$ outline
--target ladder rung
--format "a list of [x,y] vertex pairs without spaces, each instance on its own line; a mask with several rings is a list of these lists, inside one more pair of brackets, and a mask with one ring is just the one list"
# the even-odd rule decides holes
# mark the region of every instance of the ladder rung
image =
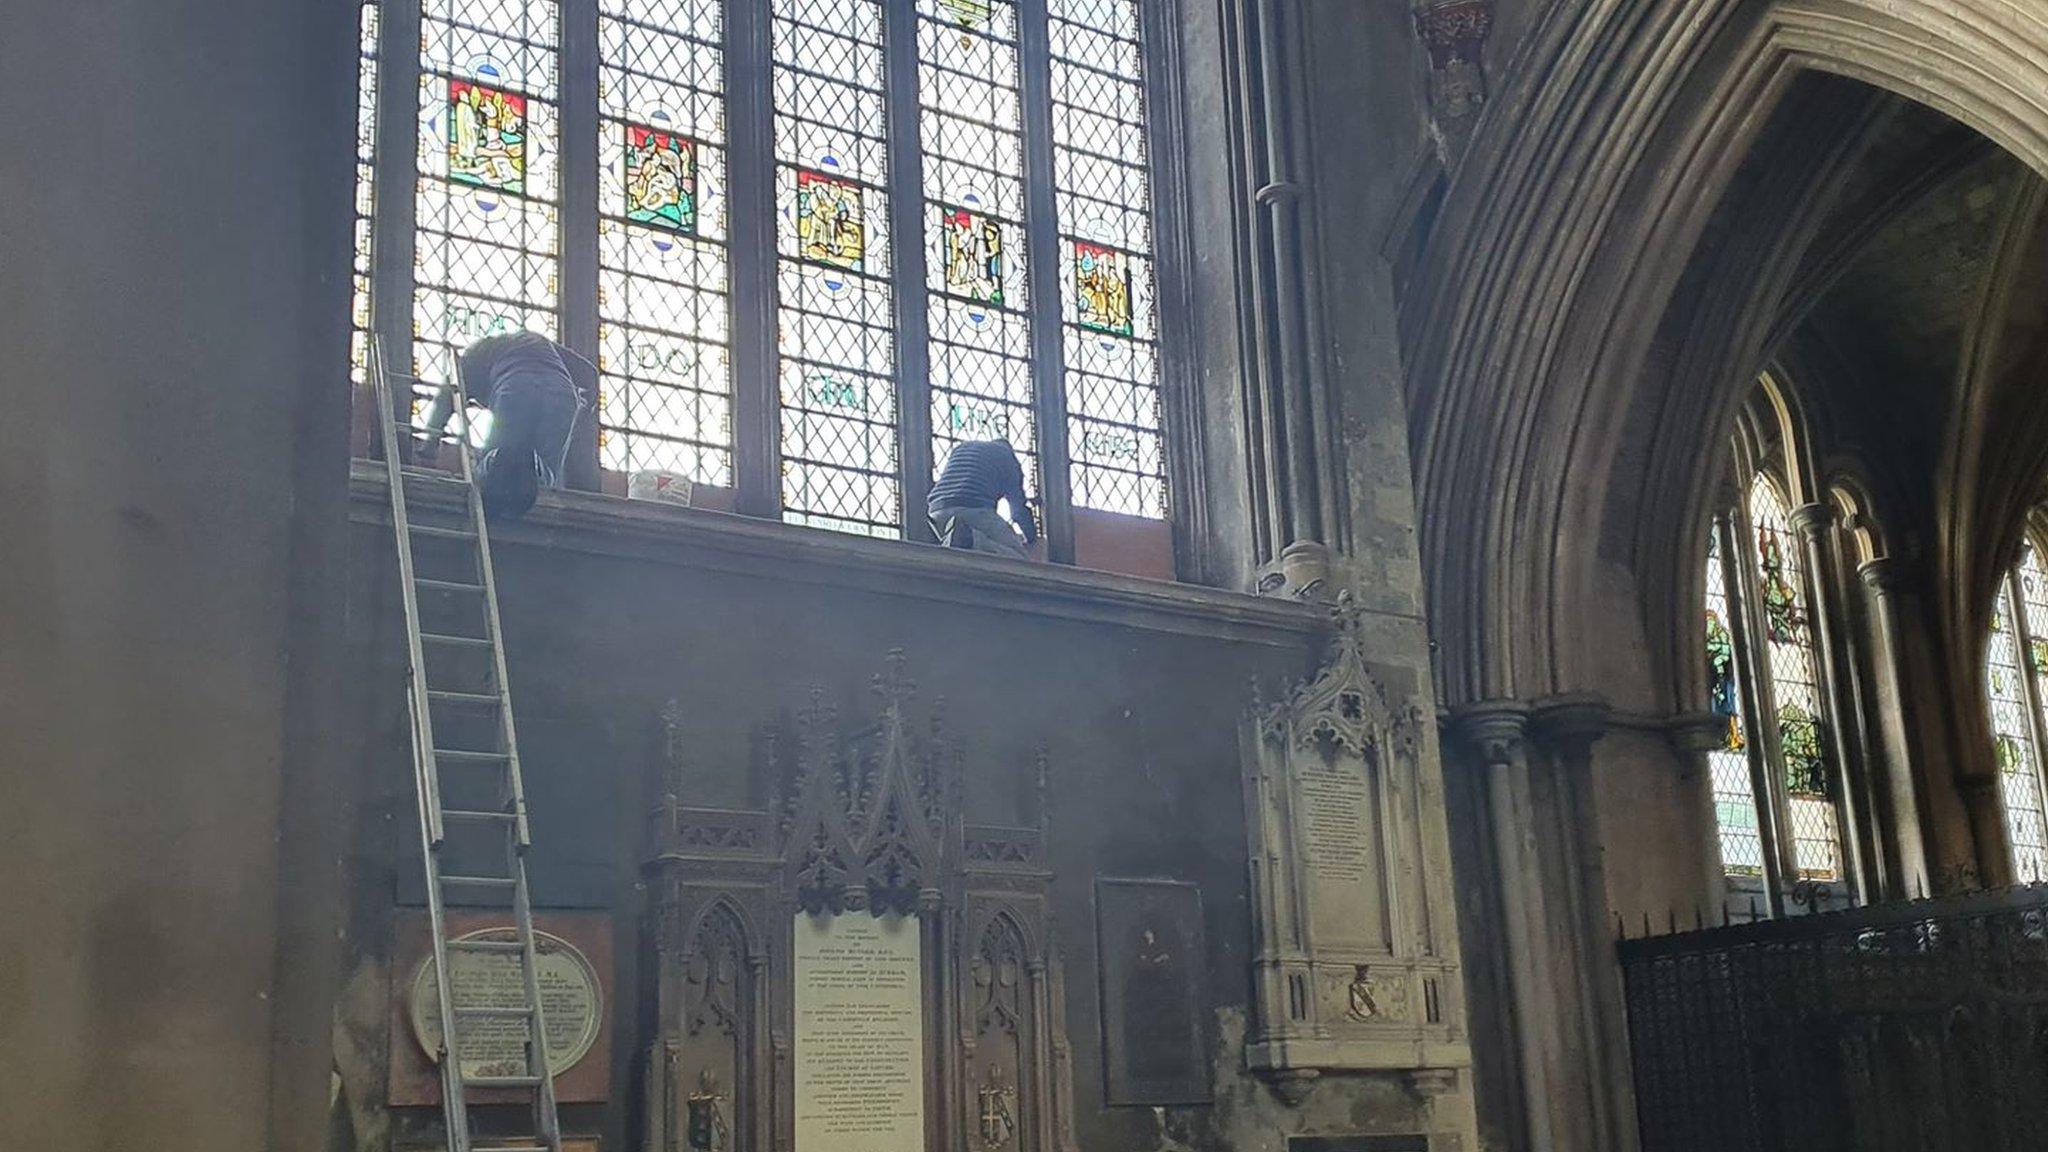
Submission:
[[447,760],[457,762],[482,763],[502,763],[510,761],[508,755],[501,752],[492,752],[445,749],[434,749],[434,755],[437,760]]
[[513,878],[454,875],[444,875],[440,877],[443,887],[452,886],[495,888],[512,888],[517,884]]
[[491,1006],[466,1007],[458,1005],[453,1009],[457,1017],[495,1018],[500,1019],[529,1018],[533,1015],[532,1007],[524,1005],[513,1007]]
[[430,702],[441,702],[479,706],[496,706],[500,700],[499,695],[436,690],[426,692]]
[[453,646],[489,647],[492,641],[487,637],[474,637],[422,632],[419,636],[423,643],[441,644]]
[[527,1075],[523,1076],[504,1076],[464,1077],[462,1082],[465,1086],[477,1088],[497,1088],[538,1087],[541,1081],[538,1076]]
[[416,535],[443,538],[471,540],[476,539],[476,533],[466,529],[457,529],[438,526],[418,524],[409,524],[409,530]]
[[481,584],[476,584],[419,577],[415,579],[416,586],[431,591],[471,594],[480,594],[485,590]]
[[403,477],[410,479],[432,480],[453,483],[460,483],[462,479],[458,474],[436,468],[427,468],[411,465],[402,465],[400,470]]
[[452,951],[464,951],[494,954],[524,954],[524,945],[517,941],[485,940],[464,940],[459,939],[446,941],[445,947]]
[[502,821],[512,821],[516,819],[516,813],[459,809],[443,809],[443,820]]

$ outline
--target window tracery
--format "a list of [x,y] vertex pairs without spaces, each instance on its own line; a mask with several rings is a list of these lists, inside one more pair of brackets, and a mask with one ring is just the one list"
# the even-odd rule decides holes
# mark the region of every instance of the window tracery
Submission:
[[1707,759],[1722,870],[1742,886],[1846,893],[1851,870],[1845,846],[1843,736],[1833,729],[1837,702],[1853,689],[1828,682],[1838,672],[1823,648],[1826,599],[1837,587],[1828,566],[1838,559],[1820,525],[1828,519],[1824,507],[1794,508],[1778,469],[1796,466],[1787,408],[1766,380],[1734,443],[1739,473],[1748,479],[1715,518],[1706,543],[1703,615],[1707,705],[1726,727]]

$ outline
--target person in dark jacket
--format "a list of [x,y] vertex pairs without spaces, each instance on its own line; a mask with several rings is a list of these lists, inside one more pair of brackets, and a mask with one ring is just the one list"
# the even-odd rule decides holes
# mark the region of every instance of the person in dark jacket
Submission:
[[[966,546],[981,552],[1023,558],[1037,538],[1037,527],[1024,490],[1022,467],[1010,443],[1002,440],[961,442],[952,449],[930,494],[928,504],[931,521],[943,542],[959,547],[966,536]],[[999,504],[1008,506],[1009,520],[998,511]]]
[[[496,519],[517,519],[533,506],[540,488],[560,488],[571,434],[583,410],[595,401],[595,370],[586,360],[547,337],[523,331],[487,337],[470,346],[460,357],[459,372],[469,403],[492,412],[492,424],[478,458],[475,475],[487,514]],[[442,385],[425,420],[429,436],[422,458],[431,461],[453,414],[457,392],[453,384]]]

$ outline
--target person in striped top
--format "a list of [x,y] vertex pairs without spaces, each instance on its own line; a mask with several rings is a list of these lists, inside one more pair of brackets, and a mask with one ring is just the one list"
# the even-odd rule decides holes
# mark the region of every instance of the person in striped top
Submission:
[[[1022,467],[1011,445],[1005,440],[967,441],[956,445],[948,456],[940,476],[930,492],[928,504],[931,521],[943,544],[1022,559],[1037,538],[1037,526],[1025,494]],[[999,505],[1007,505],[1009,520],[1000,513]]]

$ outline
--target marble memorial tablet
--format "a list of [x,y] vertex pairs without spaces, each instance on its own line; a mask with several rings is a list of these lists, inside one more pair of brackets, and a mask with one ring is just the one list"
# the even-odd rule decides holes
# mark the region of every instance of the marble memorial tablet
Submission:
[[[596,969],[578,948],[558,936],[536,930],[535,937],[549,1067],[557,1077],[584,1059],[596,1041],[602,1024],[603,996]],[[517,1018],[465,1018],[458,1029],[464,1072],[470,1076],[523,1075],[526,1071],[525,1042],[528,1024]],[[522,969],[516,955],[458,952],[451,954],[455,1003],[464,1007],[517,1007],[525,1003]],[[441,1032],[434,962],[430,956],[416,971],[409,1001],[409,1013],[416,1040],[431,1059],[440,1049]],[[468,933],[460,939],[516,941],[516,931],[506,926]]]
[[922,1152],[925,1145],[923,963],[919,923],[915,919],[855,912],[832,916],[796,915],[794,932],[795,1152]]

